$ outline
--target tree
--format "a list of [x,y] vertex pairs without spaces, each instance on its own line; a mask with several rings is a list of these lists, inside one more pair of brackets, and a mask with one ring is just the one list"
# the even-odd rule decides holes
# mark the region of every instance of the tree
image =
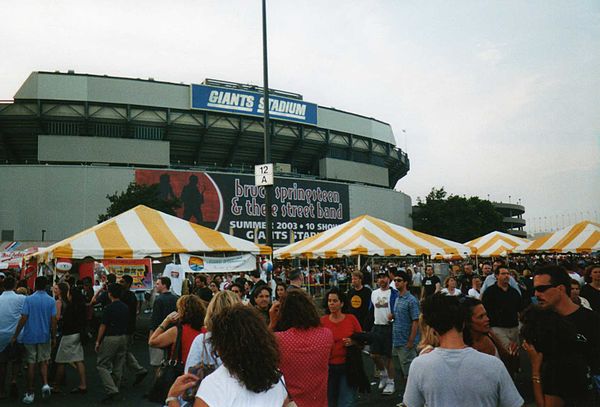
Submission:
[[493,231],[505,231],[502,215],[495,209],[490,201],[481,199],[477,197],[461,197],[457,195],[448,195],[444,188],[437,189],[434,187],[424,200],[417,199],[418,204],[413,210],[412,216],[414,229],[425,233],[463,243]]
[[98,216],[98,224],[120,214],[141,204],[171,215],[175,215],[175,210],[181,207],[180,201],[176,198],[164,199],[160,197],[158,184],[149,185],[132,183],[128,184],[127,190],[120,192],[116,192],[112,195],[107,195],[110,204],[105,213]]

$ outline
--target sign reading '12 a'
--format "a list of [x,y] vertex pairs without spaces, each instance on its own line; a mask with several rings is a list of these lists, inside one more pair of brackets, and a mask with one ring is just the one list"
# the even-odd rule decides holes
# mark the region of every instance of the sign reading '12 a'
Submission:
[[[198,109],[218,111],[262,117],[264,113],[264,97],[259,93],[235,89],[193,84],[191,87],[191,108]],[[317,125],[317,105],[299,100],[270,95],[269,100],[270,106],[269,113],[272,118],[277,119],[293,121]]]

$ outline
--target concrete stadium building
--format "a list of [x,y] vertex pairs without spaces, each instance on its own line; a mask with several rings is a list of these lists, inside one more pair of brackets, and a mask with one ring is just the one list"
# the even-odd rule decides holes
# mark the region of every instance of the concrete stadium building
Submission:
[[[162,196],[180,198],[185,205],[177,215],[250,240],[265,227],[261,213],[262,189],[254,187],[254,166],[263,162],[262,88],[254,86],[208,79],[195,85],[69,72],[33,72],[16,93],[13,101],[0,102],[0,240],[39,240],[43,232],[46,240],[58,240],[96,224],[98,215],[104,213],[109,204],[107,194],[123,191],[131,182],[159,184]],[[276,170],[274,243],[278,245],[300,239],[365,213],[408,227],[412,226],[410,197],[392,188],[410,169],[409,157],[397,147],[391,126],[379,120],[306,102],[300,94],[272,90],[270,100],[272,155]]]

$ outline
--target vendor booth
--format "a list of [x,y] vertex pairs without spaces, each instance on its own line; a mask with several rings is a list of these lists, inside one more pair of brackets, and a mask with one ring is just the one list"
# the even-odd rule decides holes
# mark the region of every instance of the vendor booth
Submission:
[[524,245],[530,242],[529,240],[520,238],[509,234],[497,231],[494,231],[465,243],[466,246],[470,247],[477,257],[497,257],[506,256],[510,253],[517,247],[521,245]]
[[[144,206],[140,205],[132,209],[30,255],[28,259],[49,265],[54,273],[58,272],[56,265],[64,259],[83,260],[89,264],[96,260],[100,262],[111,258],[102,266],[136,270],[140,268],[139,262],[129,260],[167,257],[176,254],[198,254],[195,256],[181,256],[193,264],[185,270],[197,273],[204,270],[199,264],[206,260],[210,264],[219,263],[225,267],[231,266],[231,263],[256,266],[255,255],[271,253],[269,248],[195,224]],[[248,262],[248,255],[253,261]],[[219,261],[212,259],[218,257]]]
[[528,243],[519,246],[515,248],[514,253],[528,254],[543,253],[591,253],[600,251],[600,224],[589,221],[582,221],[553,233],[543,236]]

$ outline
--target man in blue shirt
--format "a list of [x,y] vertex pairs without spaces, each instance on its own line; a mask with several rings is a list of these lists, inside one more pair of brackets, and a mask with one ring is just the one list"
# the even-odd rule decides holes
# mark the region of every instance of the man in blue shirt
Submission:
[[22,314],[12,339],[13,344],[23,328],[22,341],[25,347],[26,354],[25,359],[28,364],[27,375],[27,388],[22,403],[31,404],[34,400],[34,390],[35,368],[38,364],[43,383],[42,390],[42,398],[48,398],[51,394],[51,388],[48,384],[48,363],[50,359],[51,347],[55,345],[56,329],[56,308],[55,301],[49,296],[45,290],[48,283],[46,277],[40,276],[35,279],[35,293],[27,297],[24,302]]
[[4,281],[4,291],[0,297],[0,321],[3,321],[0,325],[0,399],[5,398],[5,391],[4,387],[6,375],[7,362],[13,362],[13,371],[11,387],[11,397],[17,395],[16,381],[19,364],[16,361],[18,357],[18,350],[17,346],[23,346],[18,344],[11,344],[11,340],[21,316],[23,305],[25,300],[25,296],[16,294],[14,290],[16,282],[12,276],[7,276]]
[[399,359],[402,372],[405,378],[408,378],[409,368],[411,363],[416,356],[416,346],[419,340],[418,324],[419,316],[419,305],[417,299],[408,291],[409,277],[405,271],[398,271],[394,280],[398,292],[398,296],[393,309],[393,342],[394,350]]

